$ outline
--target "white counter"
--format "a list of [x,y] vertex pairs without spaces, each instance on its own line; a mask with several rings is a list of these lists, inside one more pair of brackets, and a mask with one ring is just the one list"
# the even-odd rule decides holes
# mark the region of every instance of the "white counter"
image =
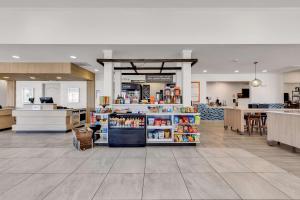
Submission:
[[16,119],[16,124],[12,126],[13,131],[22,132],[65,132],[72,129],[72,109],[60,110],[36,110],[20,109],[18,110],[13,110],[12,115],[17,118]]
[[268,117],[267,121],[268,131],[267,139],[270,144],[273,141],[279,142],[295,147],[300,148],[300,113],[298,112],[287,112],[272,111],[268,112]]

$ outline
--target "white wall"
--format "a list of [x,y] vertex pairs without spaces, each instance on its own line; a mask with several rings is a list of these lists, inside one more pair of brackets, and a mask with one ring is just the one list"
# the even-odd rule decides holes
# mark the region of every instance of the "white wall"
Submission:
[[[233,106],[233,96],[237,97],[237,93],[241,93],[242,91],[242,89],[247,88],[249,89],[249,82],[207,82],[207,96],[210,97],[211,97],[211,101],[216,102],[214,101],[218,98],[221,102],[226,101],[226,104],[229,106]],[[249,98],[248,101],[243,101],[244,99],[242,101],[242,102],[248,104],[249,102]]]
[[[16,8],[2,8],[0,11],[0,43],[5,44],[300,44],[300,8],[271,8],[267,9],[259,8],[187,8],[114,8],[76,8],[69,9],[51,8],[28,9]],[[182,24],[190,29],[178,28]],[[101,27],[96,25],[101,23]]]
[[0,105],[5,106],[6,104],[6,94],[7,82],[3,80],[0,80]]
[[[86,81],[57,81],[53,82],[41,81],[17,81],[16,84],[16,107],[19,108],[23,108],[22,90],[27,87],[30,88],[34,88],[34,91],[35,103],[39,103],[39,98],[43,96],[43,84],[50,84],[48,83],[60,84],[60,90],[59,92],[54,99],[55,101],[53,102],[59,105],[71,108],[86,108],[87,104],[87,85]],[[78,103],[73,103],[75,104],[68,103],[68,88],[80,88],[80,102]],[[59,99],[57,102],[55,99]]]
[[[256,88],[250,87],[250,103],[283,103],[283,78],[281,74],[274,74],[268,73],[270,74],[258,74],[257,77],[263,81],[263,86]],[[250,81],[254,79],[254,74],[192,74],[192,81],[200,81],[200,103],[206,103],[207,91],[207,82],[215,81],[228,82],[237,82]]]

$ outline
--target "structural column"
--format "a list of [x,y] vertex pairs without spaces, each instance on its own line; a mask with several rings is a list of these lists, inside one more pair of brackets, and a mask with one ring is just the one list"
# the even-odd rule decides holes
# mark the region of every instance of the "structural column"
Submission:
[[16,105],[16,81],[14,80],[9,80],[8,82],[7,80],[6,93],[6,106],[11,107],[15,107]]
[[[190,62],[188,63],[183,63],[182,66],[182,81],[183,105],[186,106],[190,106],[191,104],[191,64]],[[192,50],[183,50],[182,53],[182,57],[185,59],[190,59],[192,58],[191,53],[192,55]]]
[[[104,74],[103,85],[104,87],[103,92],[104,96],[109,96],[110,98],[110,103],[112,103],[113,95],[113,73],[114,69],[113,68],[113,64],[110,62],[105,62],[104,65]],[[112,50],[103,50],[104,59],[112,59]]]
[[178,87],[182,88],[182,72],[178,70],[177,72],[176,70],[176,86],[180,86]]
[[114,94],[114,98],[116,99],[119,94],[120,96],[121,92],[121,84],[122,80],[120,79],[122,79],[122,75],[121,71],[115,71],[114,74],[114,81],[115,79],[114,84],[114,89],[115,87]]

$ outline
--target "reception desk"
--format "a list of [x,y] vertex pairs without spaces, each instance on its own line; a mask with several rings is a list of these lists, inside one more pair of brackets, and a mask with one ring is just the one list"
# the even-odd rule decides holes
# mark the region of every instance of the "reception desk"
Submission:
[[72,109],[58,110],[32,110],[20,109],[18,110],[14,110],[13,109],[12,114],[16,119],[16,124],[12,126],[13,131],[20,132],[64,132],[68,131],[72,129]]
[[12,113],[12,109],[10,108],[3,108],[5,109],[0,109],[0,130],[11,128],[14,120],[13,121]]
[[289,145],[293,147],[300,148],[300,112],[268,112],[268,121],[267,119],[268,132],[267,139],[269,144],[272,144],[273,141],[278,142]]

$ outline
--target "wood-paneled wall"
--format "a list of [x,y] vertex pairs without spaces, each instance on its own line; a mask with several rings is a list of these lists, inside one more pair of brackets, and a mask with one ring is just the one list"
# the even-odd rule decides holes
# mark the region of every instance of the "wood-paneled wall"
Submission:
[[9,80],[8,82],[7,80],[6,96],[6,106],[13,107],[17,106],[16,105],[16,81],[14,80]]

